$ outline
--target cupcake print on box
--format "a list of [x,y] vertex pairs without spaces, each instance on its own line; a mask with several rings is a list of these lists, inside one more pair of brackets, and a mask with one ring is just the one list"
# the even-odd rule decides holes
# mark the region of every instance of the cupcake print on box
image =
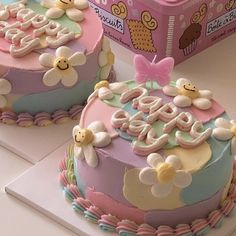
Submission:
[[179,49],[182,49],[184,54],[184,56],[186,56],[190,54],[196,49],[197,45],[197,41],[201,35],[202,29],[202,25],[200,24],[205,17],[208,9],[206,4],[204,2],[200,7],[198,11],[193,14],[190,21],[191,24],[186,28],[179,40]]

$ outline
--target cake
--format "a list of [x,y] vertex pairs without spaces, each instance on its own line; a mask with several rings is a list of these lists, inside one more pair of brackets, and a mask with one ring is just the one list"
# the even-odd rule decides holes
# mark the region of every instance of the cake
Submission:
[[88,96],[93,90],[95,84],[101,80],[111,78],[112,72],[112,66],[114,62],[114,57],[107,39],[103,37],[103,29],[100,20],[93,11],[89,7],[87,0],[64,1],[58,0],[45,0],[41,1],[35,0],[1,0],[0,7],[0,116],[1,123],[12,124],[16,124],[22,126],[29,126],[33,125],[44,126],[54,123],[63,123],[71,118],[74,119],[78,118],[83,106],[86,101]]
[[[171,59],[158,63],[152,62],[149,68],[153,71],[155,66],[166,73],[165,79],[156,78],[139,84],[136,80],[131,81],[111,83],[102,80],[95,86],[95,90],[89,98],[89,102],[83,111],[79,125],[75,126],[72,133],[73,141],[66,153],[66,158],[59,163],[60,175],[60,182],[63,188],[66,198],[70,200],[75,211],[81,214],[89,220],[99,225],[102,230],[116,232],[120,235],[158,235],[176,235],[180,236],[205,235],[210,229],[219,227],[224,219],[232,214],[236,197],[234,157],[236,150],[236,121],[231,121],[222,106],[213,99],[213,95],[210,90],[198,89],[189,79],[181,78],[176,81],[170,81],[168,72],[172,65]],[[136,55],[135,66],[140,63],[141,57]]]

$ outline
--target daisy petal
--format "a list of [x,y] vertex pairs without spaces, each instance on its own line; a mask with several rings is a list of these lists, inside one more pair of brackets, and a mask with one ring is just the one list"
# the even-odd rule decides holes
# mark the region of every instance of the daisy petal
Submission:
[[151,167],[156,168],[159,164],[164,162],[164,160],[160,154],[156,153],[150,153],[152,154],[148,155],[147,160],[147,162]]
[[107,53],[106,53],[103,51],[102,50],[99,54],[98,61],[99,66],[102,67],[108,64],[108,62]]
[[111,139],[110,135],[106,132],[99,132],[94,134],[93,146],[97,147],[101,148],[99,147],[104,147],[111,143]]
[[108,38],[106,37],[103,38],[102,47],[103,51],[105,51],[107,53],[111,51],[110,42]]
[[56,51],[56,57],[63,57],[68,59],[69,58],[72,56],[72,52],[70,48],[65,46],[63,46],[59,47]]
[[183,107],[182,108],[191,106],[192,102],[192,101],[189,97],[182,95],[177,95],[173,100],[174,104],[179,107]]
[[176,175],[174,179],[174,185],[180,188],[184,188],[190,185],[192,181],[192,177],[191,174],[185,171],[180,170],[176,172]]
[[180,159],[179,157],[178,159],[178,157],[174,155],[171,155],[167,157],[165,161],[165,162],[170,164],[177,170],[178,170],[182,168],[182,163]]
[[91,167],[95,168],[98,164],[98,158],[96,152],[91,144],[87,144],[89,145],[83,146],[84,155],[87,163],[90,167]]
[[61,80],[62,84],[67,87],[71,87],[71,86],[75,85],[78,80],[78,75],[77,71],[73,68],[72,67],[65,72],[67,73],[63,73],[61,77],[62,77]]
[[89,5],[87,0],[74,0],[74,4],[77,9],[82,10],[86,9],[90,6]]
[[199,90],[199,94],[201,98],[205,98],[210,100],[211,98],[212,100],[213,94],[210,90]]
[[11,83],[7,80],[3,78],[0,78],[0,94],[4,95],[9,94],[12,88]]
[[120,82],[114,82],[116,83],[111,83],[109,86],[109,87],[112,91],[113,93],[117,94],[121,94],[126,91],[128,90],[128,85],[126,83]]
[[52,68],[52,69],[47,71],[44,75],[43,79],[43,83],[47,86],[54,86],[59,83],[61,79],[61,75],[58,71],[57,69]]
[[153,195],[154,196],[158,198],[163,198],[169,195],[171,192],[173,188],[173,184],[172,183],[164,184],[156,183],[158,184],[154,184],[151,188],[151,191]]
[[220,117],[221,118],[217,118],[215,121],[215,123],[216,127],[228,129],[231,129],[232,125],[233,125],[230,121]]
[[179,88],[183,87],[185,84],[192,84],[190,80],[183,78],[181,78],[177,80],[176,83],[176,87]]
[[7,100],[4,96],[0,95],[0,108],[4,108],[7,104]]
[[53,67],[54,62],[55,58],[54,56],[48,53],[44,53],[39,56],[39,61],[42,66],[50,68]]
[[100,79],[102,80],[106,80],[109,76],[110,72],[112,68],[112,65],[109,65],[109,64],[101,68],[100,75]]
[[76,53],[75,53],[70,57],[69,58],[69,62],[71,65],[72,66],[84,65],[86,62],[86,55],[85,57],[84,53],[78,52]]
[[177,88],[173,86],[167,85],[168,86],[164,86],[163,89],[164,94],[168,95],[169,96],[173,96],[174,97],[178,95],[178,89]]
[[236,153],[236,139],[234,136],[231,142],[231,151],[232,155],[234,155],[235,157]]
[[109,88],[103,87],[98,90],[98,95],[100,99],[104,100],[108,100],[113,98],[114,97],[113,93]]
[[213,131],[212,135],[217,139],[222,141],[226,141],[232,138],[233,136],[233,134],[229,129],[221,128],[220,127],[218,128],[213,129]]
[[106,128],[103,122],[99,121],[95,121],[91,123],[87,128],[91,130],[92,130],[92,131],[94,134],[99,132],[103,132],[106,131]]
[[203,110],[207,110],[207,109],[211,108],[212,104],[210,100],[205,98],[197,98],[192,100],[193,105],[199,109]]
[[81,11],[75,8],[69,8],[67,9],[66,10],[66,15],[69,16],[67,17],[73,21],[78,22],[79,22],[83,21],[84,17],[84,13]]
[[84,155],[83,151],[81,147],[76,147],[78,146],[74,145],[74,157],[79,160],[83,160],[84,159]]
[[157,173],[155,169],[148,167],[146,167],[142,169],[139,174],[139,178],[140,182],[142,182],[144,184],[148,185],[152,185],[156,183],[157,183]]
[[55,7],[51,7],[53,8],[49,8],[46,13],[46,16],[51,19],[57,19],[64,15],[65,11],[62,9]]

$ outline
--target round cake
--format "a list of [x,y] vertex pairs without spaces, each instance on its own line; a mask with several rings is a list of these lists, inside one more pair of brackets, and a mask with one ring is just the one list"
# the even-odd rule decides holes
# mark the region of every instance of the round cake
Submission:
[[198,89],[190,80],[181,78],[175,82],[166,80],[162,87],[147,83],[138,84],[134,81],[120,82],[108,84],[105,80],[97,84],[94,93],[89,97],[89,102],[82,113],[80,124],[73,128],[73,143],[68,149],[66,158],[60,164],[60,180],[68,199],[72,200],[75,211],[81,213],[88,219],[98,224],[102,230],[117,232],[121,235],[204,235],[209,230],[220,226],[224,218],[230,215],[234,207],[235,189],[234,156],[236,152],[236,121],[230,121],[223,107],[214,100],[211,91]]
[[41,1],[35,0],[2,0],[0,4],[0,106],[1,115],[0,119],[3,123],[24,126],[36,125],[43,126],[53,123],[62,123],[71,118],[77,118],[88,96],[93,90],[95,84],[101,80],[108,79],[114,60],[114,56],[110,48],[109,41],[103,37],[103,29],[100,20],[89,6],[87,0],[75,0],[71,1],[51,0],[45,0]]

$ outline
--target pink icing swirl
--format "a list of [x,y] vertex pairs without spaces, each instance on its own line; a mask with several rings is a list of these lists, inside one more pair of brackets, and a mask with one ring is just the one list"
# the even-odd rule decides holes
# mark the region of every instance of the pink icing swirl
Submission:
[[92,203],[87,199],[82,198],[84,197],[79,197],[73,201],[84,209],[84,210],[89,209],[90,206],[92,206]]
[[34,124],[41,127],[47,126],[53,123],[51,120],[51,117],[49,113],[45,112],[41,112],[35,115],[35,117]]
[[52,114],[52,121],[56,124],[62,124],[68,121],[69,119],[69,115],[67,111],[61,110],[59,110],[55,112]]
[[197,219],[193,221],[191,227],[192,225],[192,232],[195,234],[193,235],[197,234],[202,231],[207,229],[209,226],[209,225],[206,219]]
[[99,219],[101,218],[101,216],[105,213],[101,212],[103,211],[98,208],[98,207],[91,205],[88,209],[87,207],[87,212],[89,212],[95,216]]
[[172,236],[172,235],[174,236],[174,229],[168,226],[159,226],[156,232],[156,235],[159,236]]
[[62,160],[59,162],[59,171],[62,172],[67,170],[67,166],[66,162],[67,164],[66,158]]
[[29,127],[33,125],[33,116],[28,113],[22,113],[18,115],[18,120],[17,118],[16,124],[22,127]]
[[130,232],[136,233],[138,229],[138,225],[134,222],[126,219],[127,220],[123,220],[119,222],[118,222],[116,230],[119,232],[121,231],[125,231],[123,230]]
[[16,124],[17,118],[17,116],[15,112],[11,111],[5,111],[7,112],[2,112],[0,119],[2,123],[10,125],[15,124]]
[[220,210],[214,210],[214,211],[210,213],[208,217],[208,221],[209,225],[213,228],[217,228],[219,225],[219,224],[222,220],[224,216],[223,215]]
[[178,224],[175,229],[175,234],[176,236],[187,235],[189,234],[190,235],[192,231],[191,232],[191,227],[187,224]]
[[137,232],[137,236],[155,236],[156,234],[156,229],[151,226],[147,224],[141,224],[138,229]]
[[78,198],[83,196],[82,195],[80,191],[76,185],[70,184],[71,185],[67,185],[68,190],[69,190],[75,200],[76,199]]
[[105,224],[116,228],[119,221],[119,219],[114,216],[113,216],[110,214],[106,215],[102,215],[101,218],[98,222],[100,224]]
[[76,120],[80,118],[81,113],[83,109],[83,106],[79,105],[75,105],[68,111],[70,112],[68,112],[71,118],[71,119]]
[[235,204],[234,205],[234,201],[233,201],[228,198],[228,199],[225,200],[222,205],[221,211],[224,216],[229,216],[234,208]]

